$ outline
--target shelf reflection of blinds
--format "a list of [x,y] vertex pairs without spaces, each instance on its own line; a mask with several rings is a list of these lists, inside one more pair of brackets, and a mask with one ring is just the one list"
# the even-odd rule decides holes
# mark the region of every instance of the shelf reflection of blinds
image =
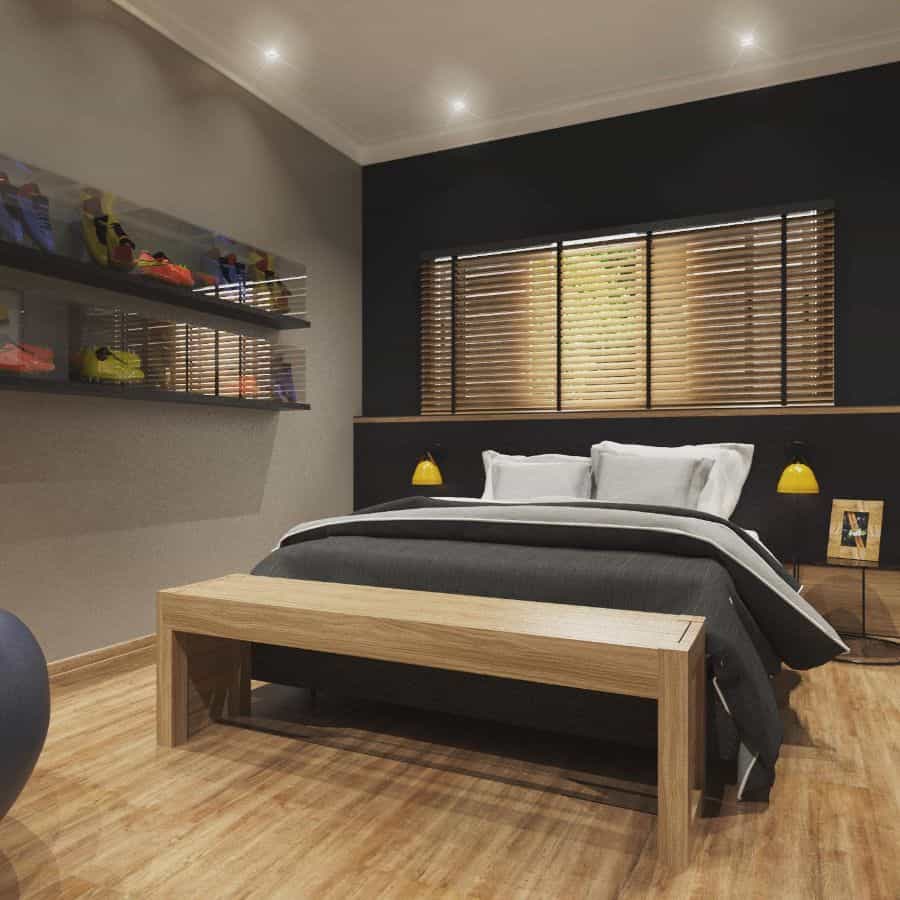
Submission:
[[302,315],[306,313],[307,305],[307,275],[295,275],[282,278],[264,279],[257,281],[250,280],[205,287],[195,288],[194,293],[213,297],[231,302],[245,304],[274,313],[290,315]]
[[116,309],[90,307],[85,310],[81,331],[83,346],[103,346],[135,353],[140,357],[144,378],[142,386],[162,390],[238,398],[306,401],[305,351],[301,348],[273,344],[267,340],[188,324],[150,320],[137,314]]
[[421,413],[531,410],[535,411],[832,404],[834,395],[834,215],[830,210],[765,216],[751,220],[575,240],[561,240],[539,246],[427,259],[421,269]]

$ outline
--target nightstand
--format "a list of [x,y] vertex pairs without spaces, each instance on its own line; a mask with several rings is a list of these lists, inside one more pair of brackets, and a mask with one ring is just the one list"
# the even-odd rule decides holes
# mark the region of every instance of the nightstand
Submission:
[[882,566],[873,562],[839,559],[827,559],[820,563],[799,565],[803,597],[826,618],[845,639],[851,652],[839,659],[842,661],[864,664],[900,664],[900,567]]

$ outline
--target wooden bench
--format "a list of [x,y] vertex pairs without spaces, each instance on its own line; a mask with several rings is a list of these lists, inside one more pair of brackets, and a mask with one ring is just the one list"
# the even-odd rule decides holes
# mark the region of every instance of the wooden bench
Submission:
[[240,575],[227,576],[158,593],[158,744],[174,748],[208,722],[223,716],[250,715],[250,641],[654,699],[658,700],[658,853],[663,862],[681,869],[689,860],[692,824],[702,795],[705,771],[705,639],[703,618],[384,588]]

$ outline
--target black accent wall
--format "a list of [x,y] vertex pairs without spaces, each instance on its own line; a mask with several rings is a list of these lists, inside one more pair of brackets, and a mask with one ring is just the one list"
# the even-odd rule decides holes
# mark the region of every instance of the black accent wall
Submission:
[[[753,465],[733,520],[741,526],[758,530],[773,551],[787,561],[796,550],[804,562],[824,561],[832,498],[885,499],[882,562],[900,566],[900,414],[866,414],[835,416],[810,415],[580,420],[582,419],[466,422],[358,423],[354,429],[355,455],[355,501],[357,509],[418,492],[438,496],[481,496],[484,484],[481,450],[490,448],[502,451],[531,453],[551,450],[587,457],[591,444],[605,440],[665,445],[728,441],[753,443],[756,448]],[[784,466],[787,445],[796,438],[809,442],[809,458],[823,492],[817,496],[790,497],[776,493],[777,480]],[[410,479],[417,458],[424,448],[432,448],[446,481],[442,488],[412,489]]]
[[900,403],[900,367],[897,354],[900,312],[896,273],[900,250],[900,159],[889,112],[900,95],[899,63],[374,165],[364,168],[364,267],[363,271],[364,411],[367,416],[418,414],[418,266],[422,252],[637,223],[831,199],[837,210],[837,403],[844,405]]
[[[423,252],[766,207],[831,200],[837,212],[837,405],[900,404],[900,298],[895,276],[900,258],[900,158],[888,115],[900,93],[900,63],[370,166],[364,170],[364,413],[368,416],[418,415],[418,266]],[[363,424],[355,426],[355,501],[357,507],[405,495],[417,454],[440,445],[448,494],[479,495],[483,484],[480,450],[588,452],[590,444],[603,439],[662,444],[747,440],[757,445],[757,459],[734,519],[759,530],[777,553],[788,556],[798,535],[804,560],[824,557],[829,506],[833,497],[886,500],[883,560],[900,565],[900,415],[814,416]],[[823,493],[801,505],[799,521],[774,489],[787,442],[808,440]]]

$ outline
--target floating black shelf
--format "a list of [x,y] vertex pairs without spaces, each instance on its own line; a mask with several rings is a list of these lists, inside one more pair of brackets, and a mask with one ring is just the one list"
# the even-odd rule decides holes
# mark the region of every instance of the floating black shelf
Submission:
[[232,407],[257,410],[276,411],[309,410],[311,405],[304,403],[287,403],[275,400],[206,395],[149,388],[136,385],[110,384],[54,380],[47,378],[10,375],[0,375],[0,389],[118,399]]
[[210,295],[172,286],[146,277],[104,268],[64,256],[46,253],[33,248],[0,240],[0,266],[50,277],[77,284],[162,303],[199,312],[211,314],[268,328],[282,330],[309,328],[309,320],[301,317],[276,313],[246,304],[236,303]]

